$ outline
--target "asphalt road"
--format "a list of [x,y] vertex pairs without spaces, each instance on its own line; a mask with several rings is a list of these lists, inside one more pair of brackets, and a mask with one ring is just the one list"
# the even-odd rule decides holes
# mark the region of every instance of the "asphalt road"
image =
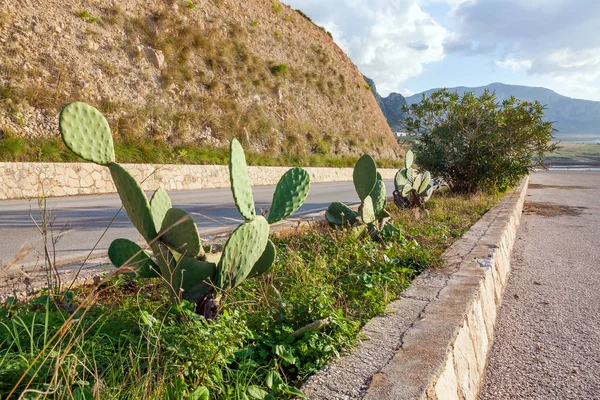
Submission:
[[[116,214],[117,217],[96,247],[96,256],[104,255],[113,239],[121,237],[137,240],[141,238],[123,209],[117,216],[121,203],[116,194],[47,198],[47,208],[54,217],[53,230],[57,235],[64,226],[68,230],[56,245],[57,265],[84,259],[92,249]],[[235,228],[243,219],[234,205],[230,188],[187,191],[173,191],[169,193],[174,207],[182,208],[191,214],[198,226],[201,236],[205,238],[216,233]],[[6,265],[24,243],[30,243],[34,249],[26,261],[32,263],[39,258],[43,249],[41,236],[33,221],[40,221],[39,203],[35,200],[8,200],[0,201],[0,246],[0,266]],[[333,201],[341,201],[351,204],[359,201],[352,182],[312,183],[307,201],[294,216],[298,216],[323,211]],[[254,187],[255,203],[258,211],[269,207],[275,187],[271,186]],[[393,192],[393,182],[386,182],[388,196]]]
[[512,269],[498,317],[494,342],[490,355],[481,399],[600,399],[600,248],[600,172],[551,171],[533,174],[512,258]]

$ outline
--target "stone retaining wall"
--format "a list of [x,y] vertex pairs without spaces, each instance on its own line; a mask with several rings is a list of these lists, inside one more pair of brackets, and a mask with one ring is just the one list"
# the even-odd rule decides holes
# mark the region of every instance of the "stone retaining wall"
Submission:
[[510,256],[515,241],[528,182],[527,177],[517,189],[508,194],[458,241],[444,253],[445,267],[439,270],[426,271],[415,279],[399,300],[389,305],[390,315],[375,318],[365,325],[363,332],[366,338],[355,350],[333,362],[307,381],[303,389],[310,399],[366,399],[371,400],[404,399],[476,399],[484,379],[488,353],[492,344],[496,317],[510,270]]
[[[91,163],[26,163],[0,162],[0,199],[10,199],[33,198],[43,195],[49,197],[77,195],[114,193],[115,189],[108,168]],[[144,190],[154,190],[159,187],[169,190],[188,190],[229,187],[229,174],[227,166],[217,165],[161,165],[137,164],[122,164],[141,183]],[[327,168],[307,167],[312,182],[352,181],[352,168]],[[255,186],[275,185],[289,167],[262,167],[250,166],[249,171],[251,180]],[[379,169],[384,179],[393,179],[396,169]]]

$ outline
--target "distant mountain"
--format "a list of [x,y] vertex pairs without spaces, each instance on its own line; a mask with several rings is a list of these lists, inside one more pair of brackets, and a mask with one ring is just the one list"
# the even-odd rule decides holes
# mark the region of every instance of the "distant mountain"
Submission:
[[[568,136],[583,135],[600,135],[600,102],[570,98],[559,94],[547,88],[510,85],[499,83],[494,83],[481,87],[463,87],[447,88],[451,91],[461,94],[474,91],[476,95],[482,94],[485,89],[495,92],[497,100],[501,101],[511,96],[527,101],[537,100],[542,104],[546,106],[545,115],[546,120],[555,122],[554,128],[558,130],[557,136],[562,139],[568,139]],[[406,98],[407,104],[413,104],[421,101],[423,94],[428,96],[437,89],[432,89]]]
[[390,127],[394,131],[403,131],[402,123],[405,114],[402,110],[402,107],[407,104],[407,102],[404,96],[398,93],[390,93],[389,97],[382,98],[377,91],[376,86],[373,80],[363,75],[372,92]]

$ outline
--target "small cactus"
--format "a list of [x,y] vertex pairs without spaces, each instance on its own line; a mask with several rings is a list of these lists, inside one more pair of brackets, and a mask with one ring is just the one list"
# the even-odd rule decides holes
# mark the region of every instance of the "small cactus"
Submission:
[[410,150],[406,152],[405,161],[405,167],[397,172],[394,181],[395,185],[394,200],[398,207],[411,206],[420,206],[429,200],[433,192],[430,173],[427,171],[423,173],[416,173],[412,167],[414,159],[414,153]]
[[[375,162],[371,156],[365,154],[361,156],[355,165],[353,172],[353,180],[355,188],[361,202],[357,213],[344,204],[339,202],[335,202],[331,203],[326,212],[325,216],[330,225],[340,227],[347,226],[352,227],[352,231],[360,235],[366,231],[370,232],[375,239],[380,237],[379,231],[386,225],[390,215],[385,210],[387,199],[387,195],[386,188],[381,176],[376,170],[376,166]],[[362,229],[365,227],[369,229]]]

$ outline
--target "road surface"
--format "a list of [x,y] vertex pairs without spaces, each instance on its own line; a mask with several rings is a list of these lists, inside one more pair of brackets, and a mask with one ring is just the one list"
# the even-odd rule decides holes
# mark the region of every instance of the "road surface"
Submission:
[[[85,258],[92,249],[122,205],[117,194],[47,198],[47,208],[54,217],[53,229],[56,234],[65,226],[68,230],[56,245],[56,252],[59,265]],[[198,226],[201,237],[205,238],[210,235],[236,227],[243,220],[234,205],[230,188],[169,192],[174,207],[182,208],[190,213]],[[32,263],[39,257],[43,249],[41,236],[32,219],[40,221],[37,198],[32,200],[0,200],[0,250],[0,266],[6,265],[24,243],[30,243],[35,250],[30,253],[27,262]],[[352,182],[312,183],[307,200],[295,216],[322,211],[333,201],[341,201],[351,204],[359,201]],[[96,255],[105,254],[112,240],[121,237],[137,240],[141,238],[122,209],[96,247]],[[269,207],[275,187],[270,185],[253,188],[256,206],[258,211]],[[385,182],[389,196],[393,190],[393,182]]]
[[512,269],[498,316],[494,342],[480,399],[600,399],[600,391],[600,239],[600,172],[552,171],[533,174],[512,258]]

